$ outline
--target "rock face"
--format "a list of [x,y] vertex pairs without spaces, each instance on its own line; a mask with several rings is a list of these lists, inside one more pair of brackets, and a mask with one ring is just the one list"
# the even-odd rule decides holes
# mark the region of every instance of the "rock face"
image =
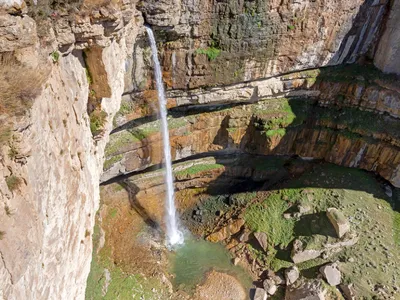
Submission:
[[[376,85],[372,78],[361,84],[356,80],[338,81],[334,78],[344,76],[335,69],[332,74],[325,70],[326,74],[303,72],[287,75],[265,84],[261,81],[242,85],[243,94],[239,94],[239,87],[234,86],[224,89],[215,88],[212,92],[204,92],[195,98],[194,91],[190,98],[203,104],[218,99],[222,100],[213,104],[244,101],[250,104],[220,110],[216,105],[213,111],[199,111],[189,116],[178,117],[188,112],[177,109],[178,118],[171,119],[170,131],[173,159],[179,159],[200,153],[219,150],[244,152],[252,154],[274,155],[296,155],[321,159],[340,165],[361,168],[377,172],[396,186],[400,186],[400,160],[398,148],[400,144],[400,137],[397,129],[400,103],[400,94],[384,84]],[[130,127],[121,126],[112,136],[106,154],[107,162],[103,180],[107,180],[118,175],[140,170],[160,162],[161,137],[157,132],[157,122]],[[287,99],[279,98],[251,103],[260,99],[259,95],[263,93],[262,98],[280,97],[286,95],[301,96],[313,91],[316,107],[303,98]],[[311,91],[306,89],[310,82],[315,82]],[[339,111],[338,107],[344,108],[343,112]],[[276,118],[284,115],[286,119]],[[256,90],[257,96],[252,98]]]
[[332,263],[321,267],[320,270],[321,273],[327,281],[329,285],[334,286],[336,286],[340,284],[341,282],[341,273],[336,263]]
[[384,32],[380,40],[378,48],[376,52],[374,61],[375,65],[383,71],[389,73],[393,73],[400,74],[400,63],[398,59],[400,52],[399,42],[400,40],[400,31],[398,25],[400,21],[400,3],[397,1],[393,1],[392,7],[385,28]]
[[342,238],[350,229],[350,224],[346,217],[344,216],[342,212],[335,208],[328,208],[327,211],[327,216],[334,228],[339,238]]
[[[155,26],[157,38],[164,43],[161,50],[161,58],[164,70],[164,76],[169,87],[178,89],[220,85],[263,78],[291,71],[346,62],[354,62],[361,53],[366,53],[380,28],[381,20],[387,8],[387,1],[304,1],[300,3],[289,1],[236,1],[232,0],[221,2],[174,0],[156,1],[144,1],[140,8],[144,13],[147,22]],[[146,65],[147,58],[142,37],[136,44],[136,61],[138,66]],[[134,66],[134,89],[143,88],[149,72],[139,74],[138,70]],[[318,30],[321,26],[327,30]]]
[[[58,40],[54,33],[59,27],[49,23],[49,34],[38,38],[39,30],[34,20],[17,10],[11,15],[1,13],[0,38],[0,52],[6,51],[17,60],[16,66],[45,68],[48,76],[42,82],[36,78],[41,86],[37,94],[24,94],[24,100],[32,102],[28,112],[22,116],[8,116],[8,125],[12,127],[9,142],[0,144],[0,183],[0,230],[5,234],[0,240],[0,299],[84,299],[87,277],[89,273],[92,251],[91,237],[93,230],[95,213],[99,203],[99,179],[103,162],[103,152],[111,127],[113,116],[118,109],[124,83],[124,71],[121,66],[131,52],[131,39],[135,39],[135,30],[130,26],[111,29],[99,25],[101,33],[85,34],[81,31],[81,46],[73,45],[74,54],[47,56],[52,52],[63,46],[65,40]],[[83,40],[90,41],[93,46],[100,37],[106,44],[102,45],[101,55],[97,59],[106,75],[105,84],[110,87],[108,96],[101,104],[101,108],[106,114],[103,136],[93,140],[87,108],[90,89],[82,52],[78,49],[85,46]],[[88,19],[77,23],[72,22],[67,26],[89,27],[93,25]],[[118,41],[104,36],[107,30],[110,35],[119,34]],[[135,7],[125,7],[132,12]],[[13,155],[7,154],[13,149]],[[4,115],[2,110],[1,122]]]

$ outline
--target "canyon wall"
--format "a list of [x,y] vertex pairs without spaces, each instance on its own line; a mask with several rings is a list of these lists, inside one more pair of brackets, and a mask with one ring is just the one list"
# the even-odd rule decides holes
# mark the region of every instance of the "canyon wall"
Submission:
[[[7,64],[7,57],[12,56],[16,63],[6,70],[19,69],[14,78],[3,72],[1,80],[12,93],[18,90],[20,97],[0,106],[0,126],[11,130],[0,134],[5,142],[1,144],[0,223],[0,299],[83,299],[91,258],[94,217],[99,204],[99,185],[105,147],[110,131],[114,127],[106,153],[104,180],[123,174],[144,169],[161,161],[161,141],[156,123],[148,121],[157,111],[149,47],[143,26],[144,21],[152,25],[158,42],[170,108],[176,107],[176,117],[170,121],[174,159],[178,159],[202,152],[224,150],[266,154],[299,154],[376,171],[395,185],[399,185],[398,137],[389,132],[370,128],[365,132],[344,120],[325,122],[322,117],[315,120],[298,117],[285,99],[268,101],[276,98],[300,96],[313,97],[321,106],[339,103],[340,109],[349,106],[359,107],[375,115],[385,114],[380,124],[397,126],[393,119],[399,117],[398,89],[387,80],[374,86],[369,78],[356,78],[361,84],[342,84],[317,81],[323,74],[308,71],[284,75],[293,71],[357,61],[360,57],[371,56],[388,9],[388,1],[321,1],[234,1],[186,0],[140,1],[89,1],[66,3],[60,1],[52,4],[41,0],[0,3],[0,48],[2,65]],[[211,106],[226,104],[232,106],[243,102],[250,105],[215,109]],[[26,103],[23,113],[15,113],[15,103]],[[199,105],[203,111],[191,112],[186,108],[191,105]],[[304,108],[308,113],[316,108],[307,101]],[[303,120],[298,125],[293,124],[296,118]],[[122,100],[121,110],[113,118]],[[332,110],[340,115],[342,111]]]

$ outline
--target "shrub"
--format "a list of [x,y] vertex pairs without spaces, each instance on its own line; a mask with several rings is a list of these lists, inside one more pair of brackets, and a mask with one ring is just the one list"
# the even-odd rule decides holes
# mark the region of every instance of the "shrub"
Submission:
[[55,50],[56,51],[53,51],[50,55],[54,63],[58,62],[60,56],[59,52]]
[[221,51],[221,50],[212,46],[213,47],[211,47],[204,49],[197,49],[196,53],[199,54],[203,54],[207,55],[208,59],[211,61],[215,59],[220,55]]
[[103,128],[106,121],[107,113],[101,110],[94,110],[90,115],[90,128],[93,135],[94,136],[98,135],[101,131]]
[[6,178],[6,183],[10,191],[13,191],[17,190],[22,183],[22,180],[18,177],[14,175],[12,175]]

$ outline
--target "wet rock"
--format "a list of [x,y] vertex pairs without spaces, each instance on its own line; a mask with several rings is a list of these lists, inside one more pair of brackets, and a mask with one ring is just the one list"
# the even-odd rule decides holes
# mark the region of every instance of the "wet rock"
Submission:
[[285,270],[285,274],[286,282],[287,285],[291,285],[296,282],[300,275],[299,270],[296,266],[292,266],[291,268]]
[[325,295],[327,294],[327,290],[323,286],[321,280],[309,280],[303,282],[299,285],[295,287],[295,286],[291,285],[287,287],[285,295],[285,300],[324,300],[326,299]]
[[255,291],[254,295],[253,300],[267,300],[267,294],[265,290],[261,288],[256,288]]
[[303,247],[303,243],[299,240],[295,240],[293,244],[293,248],[292,250],[291,257],[294,263],[299,263],[317,258],[318,257],[322,254],[322,250],[308,249],[304,249]]
[[349,284],[347,285],[343,284],[339,286],[346,300],[355,300],[355,293],[354,289],[353,284]]
[[274,295],[276,292],[277,291],[277,287],[274,280],[270,279],[265,279],[263,283],[264,290],[270,295]]
[[335,208],[328,208],[327,211],[327,216],[331,223],[334,227],[337,234],[339,238],[343,237],[350,229],[350,225],[349,222],[342,212]]
[[225,240],[231,237],[231,235],[238,233],[241,229],[245,222],[243,219],[238,219],[236,220],[235,220],[230,224],[222,228],[218,231],[208,236],[207,239],[208,240],[212,242],[217,242]]
[[267,234],[263,232],[255,232],[254,235],[260,245],[264,251],[267,251],[268,247],[268,241]]
[[320,272],[324,277],[327,281],[329,285],[334,286],[336,286],[340,284],[341,282],[341,273],[336,263],[331,263],[333,264],[328,264],[320,268]]

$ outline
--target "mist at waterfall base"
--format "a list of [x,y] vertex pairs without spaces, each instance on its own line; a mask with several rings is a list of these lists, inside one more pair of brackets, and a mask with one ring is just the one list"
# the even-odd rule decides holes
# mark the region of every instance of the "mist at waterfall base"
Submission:
[[167,245],[171,247],[175,245],[183,244],[184,240],[183,234],[179,229],[179,224],[175,204],[173,179],[171,155],[167,117],[166,98],[162,78],[162,74],[158,56],[157,48],[153,32],[150,27],[146,26],[146,29],[150,42],[154,67],[154,74],[156,81],[156,85],[158,93],[159,111],[161,123],[161,127],[163,142],[163,147],[165,170],[166,194],[166,229]]

